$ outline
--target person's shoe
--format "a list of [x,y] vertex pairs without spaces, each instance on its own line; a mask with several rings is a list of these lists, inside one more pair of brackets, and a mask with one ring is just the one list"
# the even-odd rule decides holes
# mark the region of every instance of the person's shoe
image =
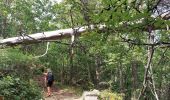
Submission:
[[50,95],[51,97],[51,93],[47,93],[48,98]]
[[50,97],[52,95],[48,94],[47,93],[46,97]]

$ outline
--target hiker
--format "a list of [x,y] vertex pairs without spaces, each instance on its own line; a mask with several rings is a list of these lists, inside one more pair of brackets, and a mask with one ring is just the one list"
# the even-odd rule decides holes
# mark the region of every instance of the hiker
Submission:
[[54,77],[52,72],[51,69],[47,69],[47,71],[48,72],[44,73],[45,77],[45,84],[47,88],[47,96],[51,96],[51,88],[53,84],[54,80]]

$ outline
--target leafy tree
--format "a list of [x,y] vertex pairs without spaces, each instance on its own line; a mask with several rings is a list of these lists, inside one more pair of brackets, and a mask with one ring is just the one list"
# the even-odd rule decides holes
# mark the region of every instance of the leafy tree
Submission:
[[[22,29],[28,33],[30,33],[42,30],[60,29],[67,28],[73,28],[74,34],[71,34],[72,40],[61,40],[57,41],[51,40],[55,43],[50,43],[49,49],[47,54],[41,58],[37,58],[47,67],[51,67],[53,69],[58,81],[66,84],[71,83],[72,85],[81,86],[87,89],[96,88],[100,88],[100,83],[105,83],[109,85],[108,89],[117,92],[125,94],[124,98],[130,99],[134,98],[135,99],[166,99],[170,96],[168,94],[169,82],[169,61],[168,63],[169,49],[164,49],[169,47],[169,24],[170,26],[169,15],[170,4],[169,0],[98,0],[97,2],[94,0],[65,0],[61,3],[52,5],[46,0],[26,1],[22,0],[26,5],[35,5],[30,8],[23,6],[19,0],[14,7],[13,12],[18,13],[23,16],[12,14],[10,18],[14,20],[11,25],[11,29],[16,30],[11,32],[16,33],[18,26],[23,26]],[[42,44],[25,46],[24,53],[28,55],[36,55],[43,54],[46,48],[43,43]],[[89,28],[89,30],[85,32],[85,35],[79,36],[73,35],[77,32],[73,27],[79,27],[85,25],[89,26],[91,25],[105,25],[103,29],[94,28],[93,30]],[[3,10],[0,12],[3,12],[0,17],[7,18],[9,6],[2,6]],[[41,47],[41,50],[36,49]]]

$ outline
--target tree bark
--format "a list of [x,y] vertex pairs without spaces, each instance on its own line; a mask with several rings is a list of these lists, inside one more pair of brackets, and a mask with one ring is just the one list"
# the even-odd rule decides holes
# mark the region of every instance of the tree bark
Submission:
[[167,95],[167,100],[168,100],[169,97],[170,99],[170,84],[166,87],[168,88]]
[[124,81],[123,70],[121,62],[120,61],[119,70],[119,76],[120,88],[120,92],[123,93],[124,93]]
[[81,11],[84,17],[84,19],[87,23],[87,25],[90,25],[90,19],[88,5],[89,1],[87,0],[80,0],[82,4],[82,11]]
[[132,96],[133,100],[136,100],[137,98],[136,90],[137,88],[137,71],[138,73],[137,68],[137,61],[132,61],[132,89],[133,87],[132,92]]
[[[75,35],[73,33],[71,37],[71,41],[70,54],[70,81],[69,82],[73,83],[74,71],[74,64],[73,60],[74,54],[74,47]],[[75,33],[76,33],[76,32],[75,31]]]
[[[151,65],[154,52],[154,46],[148,46],[147,55],[148,56],[147,59],[147,64],[145,68],[144,78],[143,85],[142,89],[139,95],[138,100],[140,100],[140,99],[144,94],[144,98],[146,95],[146,99],[147,97],[146,93],[147,89],[151,91],[151,92],[155,97],[156,100],[159,100],[158,96],[156,92],[155,84],[153,76],[152,65]],[[149,25],[151,26],[148,26],[148,40],[147,38],[148,43],[153,44],[154,42],[155,37],[155,33],[153,33],[153,26]],[[149,88],[150,87],[152,88]]]

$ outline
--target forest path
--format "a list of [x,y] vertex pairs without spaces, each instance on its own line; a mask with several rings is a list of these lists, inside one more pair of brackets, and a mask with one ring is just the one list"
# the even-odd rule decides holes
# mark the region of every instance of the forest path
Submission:
[[65,88],[58,86],[58,85],[54,83],[54,85],[52,87],[52,95],[48,97],[47,94],[47,90],[44,83],[44,76],[42,75],[37,75],[34,80],[38,83],[38,85],[43,89],[42,93],[43,91],[43,96],[45,100],[83,100],[79,98],[82,96],[78,96],[78,93],[76,93],[76,89],[69,87],[70,88],[66,87]]
[[80,98],[80,97],[76,95],[76,93],[67,89],[56,89],[52,91],[52,95],[48,97],[47,96],[45,92],[44,95],[45,100],[82,100],[78,98]]

